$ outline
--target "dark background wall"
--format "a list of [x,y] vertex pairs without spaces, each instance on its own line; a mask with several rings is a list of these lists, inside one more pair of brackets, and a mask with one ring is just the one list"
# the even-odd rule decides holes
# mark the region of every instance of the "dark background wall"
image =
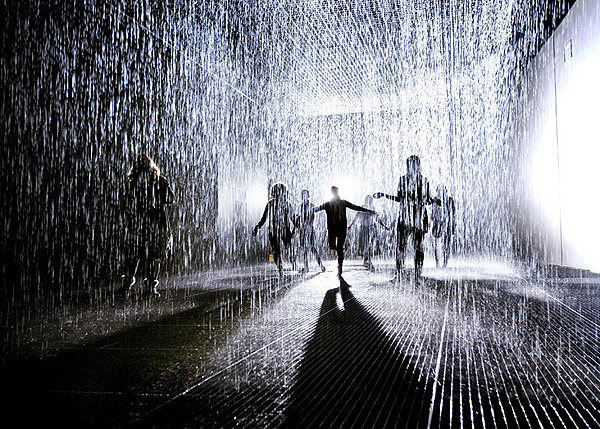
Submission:
[[[230,98],[219,83],[202,68],[204,62],[226,65],[225,47],[217,29],[212,28],[209,15],[203,22],[179,9],[160,6],[161,2],[132,2],[132,6],[91,1],[57,2],[17,2],[2,6],[2,61],[0,65],[0,80],[2,89],[1,178],[2,258],[3,304],[23,301],[32,304],[46,295],[65,301],[84,292],[92,296],[99,286],[112,282],[121,272],[124,231],[120,213],[125,176],[134,155],[148,152],[172,184],[177,202],[170,213],[174,242],[169,271],[173,273],[208,266],[215,257],[215,222],[216,216],[217,148],[225,141],[229,125],[223,118],[223,110],[231,111]],[[204,45],[199,50],[194,35],[201,34]]]

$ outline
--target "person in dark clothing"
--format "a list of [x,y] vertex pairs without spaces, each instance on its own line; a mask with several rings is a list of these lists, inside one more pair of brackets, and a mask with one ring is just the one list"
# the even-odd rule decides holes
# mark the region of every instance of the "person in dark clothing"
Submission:
[[348,208],[360,212],[364,212],[372,214],[377,214],[372,210],[358,206],[347,201],[340,199],[338,189],[335,185],[330,188],[333,196],[331,200],[322,204],[314,210],[317,212],[325,209],[327,217],[328,240],[330,249],[337,251],[338,259],[338,276],[341,276],[344,257],[344,247],[347,231],[347,222],[346,209]]
[[407,158],[407,174],[400,178],[396,195],[390,195],[380,192],[373,194],[374,199],[384,197],[400,203],[400,209],[397,228],[396,267],[399,275],[404,271],[404,260],[409,236],[411,236],[415,251],[415,280],[420,280],[424,258],[423,240],[428,228],[428,218],[425,206],[435,201],[430,195],[429,181],[421,173],[420,159],[415,154]]
[[266,205],[262,216],[260,220],[253,230],[253,236],[257,235],[258,231],[265,223],[268,218],[268,235],[275,262],[277,266],[280,278],[283,272],[282,263],[282,245],[287,248],[291,242],[294,231],[293,225],[294,213],[289,200],[289,193],[286,185],[282,183],[276,183],[272,185],[270,192],[270,198]]
[[147,283],[148,287],[154,295],[159,295],[158,291],[160,268],[167,256],[168,243],[170,230],[167,217],[166,206],[172,204],[174,199],[173,192],[167,180],[161,173],[158,165],[146,154],[139,156],[127,173],[127,187],[124,196],[125,238],[127,246],[126,271],[122,277],[123,283],[121,289],[121,293],[128,294],[137,281],[136,276],[142,276],[142,283]]
[[[436,267],[447,266],[451,248],[451,241],[452,237],[455,233],[456,228],[455,215],[455,206],[453,198],[449,196],[444,185],[439,185],[436,190],[437,194],[436,197],[440,204],[434,204],[432,208],[432,233],[434,237],[434,248],[436,263]],[[442,261],[440,262],[440,252]]]
[[[372,270],[373,268],[371,257],[373,253],[374,242],[376,241],[377,227],[377,223],[385,229],[389,229],[378,216],[374,217],[367,213],[363,212],[358,212],[348,226],[348,230],[356,224],[358,228],[358,240],[359,250],[363,256],[363,265],[368,269]],[[373,210],[373,197],[370,195],[366,195],[363,207],[369,209]]]
[[314,204],[310,201],[310,194],[308,190],[305,189],[301,191],[302,201],[296,213],[295,222],[294,222],[299,234],[299,244],[304,260],[304,268],[300,271],[304,272],[308,272],[308,254],[310,250],[315,256],[321,271],[325,272],[325,267],[322,262],[320,255],[315,245],[314,218],[315,208]]

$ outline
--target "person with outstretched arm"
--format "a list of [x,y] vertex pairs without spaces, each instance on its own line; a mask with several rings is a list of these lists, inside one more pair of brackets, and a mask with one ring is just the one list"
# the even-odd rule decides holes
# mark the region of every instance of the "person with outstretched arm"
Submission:
[[396,266],[399,276],[404,270],[404,260],[409,236],[412,236],[415,253],[415,280],[420,281],[424,257],[423,240],[428,228],[428,218],[425,206],[438,201],[431,197],[428,179],[421,174],[420,160],[418,156],[414,155],[407,158],[407,174],[400,178],[396,196],[378,192],[373,194],[374,199],[384,197],[400,204],[399,216],[397,226]]
[[341,277],[344,257],[344,247],[347,231],[347,222],[346,209],[351,209],[360,212],[366,212],[375,215],[376,211],[358,206],[340,198],[338,189],[335,185],[331,187],[332,196],[331,200],[322,204],[315,209],[316,212],[325,210],[327,217],[328,240],[330,249],[337,251],[338,261],[338,277]]
[[283,274],[282,259],[282,247],[288,247],[294,234],[293,221],[294,216],[293,209],[289,201],[289,194],[287,186],[282,183],[275,183],[270,190],[270,198],[266,205],[262,216],[260,220],[253,230],[251,235],[256,236],[260,228],[268,221],[268,235],[275,262],[277,266],[280,278]]

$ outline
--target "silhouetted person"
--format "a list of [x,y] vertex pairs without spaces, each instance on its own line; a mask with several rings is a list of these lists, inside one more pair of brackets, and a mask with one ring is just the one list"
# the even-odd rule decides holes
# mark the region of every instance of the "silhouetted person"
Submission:
[[404,269],[404,261],[408,239],[411,234],[415,252],[415,279],[420,279],[424,257],[423,240],[428,228],[428,222],[426,206],[434,201],[430,195],[429,181],[421,173],[420,159],[415,154],[407,158],[407,174],[400,177],[397,195],[390,195],[379,192],[372,195],[376,198],[384,197],[400,203],[400,208],[397,229],[396,265],[399,275]]
[[[434,237],[434,248],[436,263],[436,267],[447,266],[451,248],[451,243],[452,237],[455,233],[456,226],[455,217],[455,206],[453,198],[449,196],[444,185],[438,185],[436,192],[437,192],[436,199],[439,200],[439,204],[433,204],[432,211],[432,233]],[[442,261],[440,262],[440,252]]]
[[302,201],[296,213],[295,222],[299,237],[300,247],[304,260],[304,267],[301,272],[308,272],[308,255],[309,251],[313,253],[320,268],[324,273],[325,269],[319,253],[315,245],[314,218],[315,208],[314,204],[310,201],[310,194],[308,190],[305,189],[301,191]]
[[[373,268],[371,257],[373,253],[374,242],[377,231],[376,230],[377,223],[386,229],[389,229],[378,216],[374,217],[364,212],[358,212],[348,227],[348,231],[356,223],[358,227],[358,240],[359,250],[363,256],[363,264],[366,268],[371,269]],[[365,197],[365,202],[363,207],[368,209],[373,210],[373,198],[370,194]]]
[[355,205],[345,200],[340,199],[337,186],[332,186],[331,189],[333,196],[331,200],[320,205],[315,211],[325,210],[327,217],[328,240],[330,249],[337,251],[338,259],[338,276],[341,276],[344,257],[344,247],[347,231],[347,223],[346,208],[361,212],[376,214],[375,211]]
[[128,293],[140,278],[147,283],[152,293],[158,295],[159,276],[161,264],[166,259],[169,235],[169,227],[166,210],[166,206],[172,204],[174,198],[172,190],[167,180],[161,173],[157,165],[149,156],[144,154],[138,157],[127,173],[127,185],[124,201],[124,210],[126,231],[125,236],[127,247],[126,272],[123,276],[123,284],[120,292]]
[[282,245],[288,247],[294,234],[293,223],[294,214],[289,199],[289,193],[287,187],[282,183],[276,183],[272,185],[270,192],[270,198],[265,207],[262,217],[251,233],[255,236],[268,219],[268,235],[275,262],[277,266],[280,277],[282,276]]

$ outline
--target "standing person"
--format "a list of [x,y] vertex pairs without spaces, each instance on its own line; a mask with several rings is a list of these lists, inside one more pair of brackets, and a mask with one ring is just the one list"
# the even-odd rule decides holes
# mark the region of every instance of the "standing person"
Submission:
[[159,296],[158,289],[161,263],[166,259],[170,228],[167,218],[166,206],[172,204],[174,199],[173,192],[166,178],[162,175],[158,166],[148,155],[144,154],[138,157],[127,173],[127,185],[124,201],[124,210],[126,230],[125,236],[127,248],[126,272],[123,276],[122,293],[128,294],[137,281],[136,276],[142,276],[142,283],[147,283],[152,294]]
[[400,177],[397,195],[390,195],[380,192],[373,194],[374,198],[384,197],[401,204],[397,226],[396,267],[399,275],[404,271],[404,262],[408,238],[411,234],[415,252],[415,280],[420,280],[424,258],[423,240],[428,228],[427,212],[425,206],[430,204],[434,201],[430,195],[429,181],[421,173],[420,159],[415,154],[406,159],[407,174]]
[[325,267],[322,262],[320,255],[315,245],[314,220],[315,206],[310,200],[310,194],[308,190],[305,189],[301,191],[301,198],[302,200],[296,214],[295,224],[299,231],[300,250],[301,250],[304,260],[304,268],[300,271],[304,272],[308,272],[308,254],[310,250],[315,256],[318,264],[322,272],[325,272]]
[[274,183],[270,190],[270,198],[266,205],[262,216],[260,220],[253,230],[252,235],[256,236],[259,230],[265,223],[268,218],[268,234],[269,240],[274,257],[274,261],[277,265],[279,276],[282,276],[282,243],[284,247],[288,247],[294,234],[293,221],[293,210],[289,201],[289,193],[286,185],[282,183]]
[[[456,226],[455,217],[455,204],[453,198],[449,196],[444,185],[439,185],[436,190],[436,200],[439,200],[439,204],[434,204],[432,208],[432,231],[434,238],[434,248],[436,263],[436,267],[447,266],[451,248],[451,241],[452,237],[455,233]],[[440,253],[442,253],[442,261],[440,265]]]
[[328,239],[330,249],[337,251],[338,259],[338,277],[341,277],[344,257],[344,247],[347,231],[347,222],[346,209],[348,208],[360,212],[364,212],[372,214],[377,214],[372,210],[355,205],[345,200],[340,199],[339,194],[339,189],[335,186],[331,187],[332,196],[331,200],[320,205],[315,211],[325,210],[327,217]]
[[[348,226],[348,231],[356,223],[358,227],[358,236],[359,250],[363,256],[363,264],[368,270],[373,268],[371,256],[373,253],[373,247],[376,231],[375,232],[376,222],[387,230],[388,228],[378,216],[374,218],[374,217],[364,212],[358,212],[352,221]],[[366,195],[363,207],[372,210],[374,209],[373,202],[373,197],[370,195]]]

